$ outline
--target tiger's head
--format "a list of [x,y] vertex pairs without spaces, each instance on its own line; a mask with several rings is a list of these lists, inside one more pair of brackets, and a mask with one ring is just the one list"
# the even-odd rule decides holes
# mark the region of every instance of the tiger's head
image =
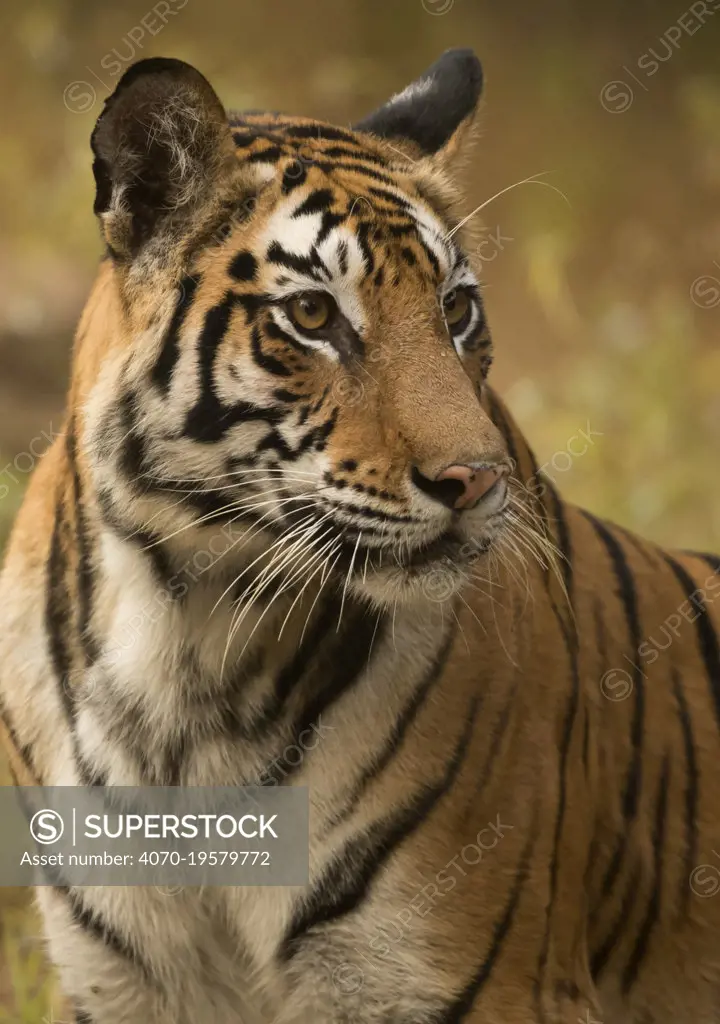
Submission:
[[229,116],[203,75],[179,60],[149,59],[132,66],[107,102],[92,136],[97,211],[108,253],[81,328],[74,383],[81,397],[85,449],[102,515],[130,535],[200,545],[205,532],[226,523],[242,524],[244,539],[237,549],[283,552],[283,573],[343,573],[354,590],[381,604],[422,594],[423,580],[440,565],[463,581],[465,562],[476,559],[502,528],[508,495],[509,459],[500,434],[479,403],[492,352],[477,279],[458,239],[462,225],[453,173],[470,137],[483,81],[479,61],[469,50],[447,52],[424,75],[351,130],[301,118],[261,114]]

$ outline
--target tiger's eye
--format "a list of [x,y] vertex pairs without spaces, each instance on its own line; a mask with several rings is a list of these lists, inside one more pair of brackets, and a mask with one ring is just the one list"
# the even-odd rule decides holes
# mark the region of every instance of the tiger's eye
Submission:
[[332,308],[332,300],[327,296],[321,293],[309,292],[290,299],[286,306],[286,310],[290,318],[296,326],[306,331],[316,331],[326,326],[331,318]]
[[468,293],[461,289],[455,289],[447,294],[443,301],[443,311],[446,322],[450,327],[457,326],[468,314],[470,307],[470,299]]

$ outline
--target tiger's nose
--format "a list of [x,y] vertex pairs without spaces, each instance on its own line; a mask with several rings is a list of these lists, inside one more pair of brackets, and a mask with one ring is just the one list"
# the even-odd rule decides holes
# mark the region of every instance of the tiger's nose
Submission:
[[446,467],[433,479],[425,477],[415,466],[412,471],[413,482],[428,495],[452,509],[465,510],[473,508],[493,489],[500,479],[507,476],[508,470],[504,465],[474,467],[469,465],[458,464]]

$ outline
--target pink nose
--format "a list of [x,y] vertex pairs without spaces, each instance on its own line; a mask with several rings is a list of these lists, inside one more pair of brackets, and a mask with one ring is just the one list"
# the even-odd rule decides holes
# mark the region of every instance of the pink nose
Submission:
[[504,467],[482,468],[475,469],[466,465],[451,465],[445,469],[436,477],[436,481],[455,480],[463,484],[464,490],[454,501],[454,509],[468,509],[476,505],[490,490],[501,476],[505,474]]

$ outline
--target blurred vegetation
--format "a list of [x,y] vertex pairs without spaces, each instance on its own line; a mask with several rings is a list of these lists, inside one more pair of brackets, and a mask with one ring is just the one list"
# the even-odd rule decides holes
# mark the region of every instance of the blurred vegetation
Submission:
[[[535,183],[518,185],[491,202],[482,212],[489,240],[481,250],[488,311],[496,342],[495,379],[565,495],[669,545],[720,550],[720,480],[714,469],[720,438],[720,304],[714,304],[713,277],[720,289],[720,14],[684,37],[651,77],[637,65],[643,53],[667,54],[661,36],[687,9],[668,0],[609,0],[601,5],[555,0],[498,5],[469,0],[234,0],[171,0],[172,13],[160,28],[150,0],[125,0],[113,5],[81,0],[29,0],[0,8],[0,82],[5,97],[0,122],[0,469],[26,450],[31,438],[60,427],[71,334],[101,251],[93,218],[89,136],[103,100],[128,62],[152,55],[177,56],[199,66],[229,106],[288,110],[346,123],[363,114],[418,74],[450,45],[472,45],[484,61],[487,84],[478,150],[464,174],[474,206],[529,176],[539,175],[568,198]],[[42,961],[35,919],[5,892],[0,930],[0,1020],[35,1023],[52,1018],[53,992]],[[0,479],[0,546],[15,512],[28,474],[14,470]],[[600,101],[605,85],[618,79],[633,89],[628,109],[612,113]],[[593,444],[577,459],[555,458],[581,430],[591,429]]]
[[50,974],[40,938],[40,923],[36,913],[22,905],[17,908],[3,907],[3,924],[0,948],[2,955],[2,1001],[0,1005],[0,1022],[11,1024],[58,1024],[67,1019],[55,979]]

